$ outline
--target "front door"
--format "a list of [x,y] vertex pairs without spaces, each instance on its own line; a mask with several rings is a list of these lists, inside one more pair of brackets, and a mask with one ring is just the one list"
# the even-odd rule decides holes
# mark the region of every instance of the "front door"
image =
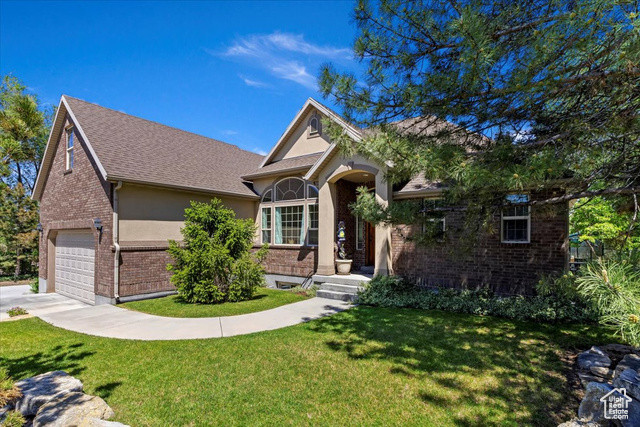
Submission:
[[365,265],[370,266],[375,266],[375,228],[370,222],[365,222]]

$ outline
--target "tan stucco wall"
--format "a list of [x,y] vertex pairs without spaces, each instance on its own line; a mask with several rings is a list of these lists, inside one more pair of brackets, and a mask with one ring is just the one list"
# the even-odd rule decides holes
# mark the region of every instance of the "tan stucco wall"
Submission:
[[322,115],[314,109],[306,114],[290,136],[285,141],[274,157],[274,161],[315,153],[323,152],[330,146],[330,141],[323,130],[322,135],[309,138],[308,133],[308,121],[315,112],[321,121]]
[[189,207],[191,201],[208,202],[215,197],[221,200],[224,205],[234,210],[237,218],[256,218],[257,203],[251,200],[221,196],[158,188],[129,184],[125,183],[118,192],[119,200],[119,211],[120,241],[165,241],[169,239],[181,240],[180,228],[184,226],[184,209]]

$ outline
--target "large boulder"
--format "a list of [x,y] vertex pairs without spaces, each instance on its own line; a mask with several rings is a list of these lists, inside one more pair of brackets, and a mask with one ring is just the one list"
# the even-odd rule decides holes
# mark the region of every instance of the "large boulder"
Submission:
[[585,395],[579,406],[578,413],[579,419],[586,421],[598,423],[604,421],[604,405],[599,399],[614,389],[611,385],[604,383],[593,382],[588,384],[585,391]]
[[611,360],[604,351],[594,345],[592,348],[584,352],[578,354],[577,362],[580,369],[584,371],[590,371],[591,367],[600,367],[607,368],[612,364]]
[[54,427],[79,426],[83,423],[87,423],[91,419],[105,420],[115,416],[114,412],[101,397],[92,396],[77,392],[71,392],[50,401],[41,407],[36,416],[33,422],[33,427],[39,427],[43,426]]
[[[614,370],[608,368],[596,366],[592,366],[590,369],[591,374],[592,374],[598,377],[602,378],[607,381],[613,379],[614,375]],[[597,381],[600,382],[604,382],[602,381]]]
[[558,425],[558,427],[600,427],[600,424],[591,421],[583,420],[576,418]]
[[640,426],[640,402],[634,399],[629,403],[628,410],[628,418],[626,419],[620,420],[620,424],[624,427],[636,427]]
[[19,381],[15,384],[22,393],[22,397],[15,402],[15,409],[22,413],[25,417],[34,416],[42,406],[58,396],[70,393],[82,392],[83,388],[82,382],[62,371],[54,371],[42,374]]
[[636,372],[640,373],[640,356],[633,354],[627,354],[622,360],[616,367],[614,376],[617,377],[626,369],[631,369]]
[[617,388],[625,388],[628,395],[640,401],[640,374],[632,369],[625,369],[613,382],[613,386]]

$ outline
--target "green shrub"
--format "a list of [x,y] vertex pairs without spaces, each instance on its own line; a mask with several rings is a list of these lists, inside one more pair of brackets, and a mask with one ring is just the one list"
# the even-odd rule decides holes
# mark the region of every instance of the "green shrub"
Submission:
[[251,253],[256,227],[252,219],[236,219],[234,211],[224,207],[219,199],[214,199],[209,203],[192,202],[190,208],[185,209],[185,226],[181,231],[183,235],[183,244],[171,240],[169,251],[175,262],[166,267],[173,272],[171,280],[182,300],[193,303],[219,303],[227,301],[240,301],[252,298],[257,288],[265,285],[264,272],[261,262],[266,255],[267,249],[266,245],[255,254]]
[[29,286],[32,293],[39,293],[39,278],[36,278],[32,280]]
[[500,297],[493,294],[489,289],[467,290],[442,289],[432,290],[421,289],[415,286],[409,281],[397,276],[376,276],[372,280],[359,295],[359,304],[390,307],[405,307],[425,309],[434,309],[462,313],[503,317],[511,319],[544,322],[592,322],[596,319],[594,310],[587,304],[580,300],[572,300],[563,296],[553,294],[532,296],[518,296]]
[[22,396],[22,395],[16,386],[12,378],[8,374],[8,370],[4,367],[0,367],[0,408],[1,408],[17,399]]
[[9,314],[9,317],[14,317],[28,314],[27,310],[21,307],[17,306],[15,307],[13,307],[8,310],[7,311],[8,316]]
[[593,302],[597,310],[600,323],[613,327],[620,336],[634,346],[640,346],[640,273],[629,262],[601,259],[582,267],[576,280],[578,293]]
[[16,411],[11,411],[7,413],[5,418],[1,424],[5,427],[21,427],[25,425],[26,421],[24,417],[20,412]]

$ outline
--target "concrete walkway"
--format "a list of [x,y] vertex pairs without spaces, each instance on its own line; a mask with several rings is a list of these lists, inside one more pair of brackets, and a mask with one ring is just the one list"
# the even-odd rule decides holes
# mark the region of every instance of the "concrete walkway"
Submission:
[[18,306],[26,309],[32,315],[37,316],[90,307],[86,304],[55,293],[41,294],[35,294],[31,292],[29,285],[18,285],[16,286],[4,286],[0,287],[0,321],[4,321],[9,319],[7,312],[10,308]]
[[17,306],[25,308],[29,313],[55,326],[72,331],[97,336],[113,338],[143,340],[174,340],[228,337],[282,328],[327,316],[347,309],[352,306],[347,302],[318,298],[314,298],[264,311],[250,314],[225,317],[205,318],[176,318],[151,315],[109,305],[91,306],[58,294],[33,294],[27,286],[0,287],[0,320],[8,320],[6,312],[9,308]]

